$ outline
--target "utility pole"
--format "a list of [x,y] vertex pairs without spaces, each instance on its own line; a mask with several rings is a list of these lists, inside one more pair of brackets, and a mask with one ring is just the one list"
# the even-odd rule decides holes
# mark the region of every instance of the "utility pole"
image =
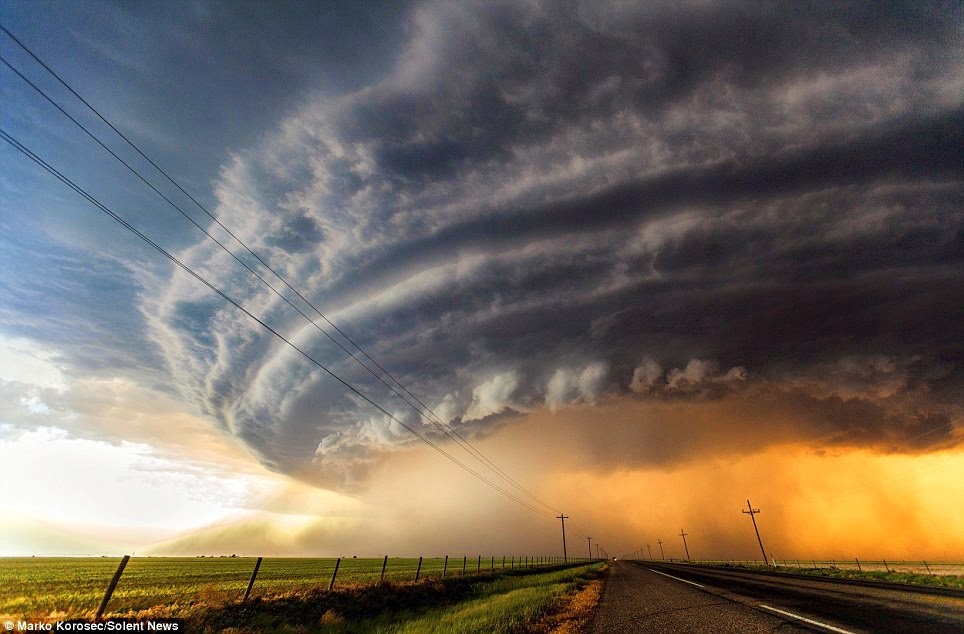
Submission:
[[765,565],[769,564],[760,536],[758,528],[756,524],[754,515],[761,511],[758,509],[754,509],[747,498],[748,508],[750,510],[743,510],[742,513],[750,515],[756,534],[763,558],[763,561]]
[[589,543],[589,558],[592,559],[592,558],[591,537],[587,536],[587,539]]
[[649,544],[647,544],[646,547],[648,551],[649,555],[649,559],[651,560],[653,559],[652,554],[651,548]]
[[600,548],[600,546],[597,542],[597,559],[601,559]]
[[556,517],[561,520],[562,524],[562,533],[564,552],[564,563],[567,563],[566,537],[565,534],[565,526],[564,521],[569,517],[562,514]]
[[663,542],[661,540],[657,540],[660,550],[661,556],[661,560],[665,561],[665,557],[662,546]]
[[684,544],[684,548],[686,552],[687,561],[690,561],[690,556],[688,551],[688,547],[685,538],[687,534],[684,532],[682,528],[681,527],[681,531],[680,535],[683,539]]

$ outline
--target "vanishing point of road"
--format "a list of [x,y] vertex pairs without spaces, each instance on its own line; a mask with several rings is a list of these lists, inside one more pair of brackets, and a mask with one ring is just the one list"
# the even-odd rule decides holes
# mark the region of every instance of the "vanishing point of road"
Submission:
[[892,584],[861,583],[801,576],[707,568],[697,566],[664,564],[660,562],[618,562],[611,569],[593,623],[592,634],[631,632],[701,633],[706,632],[836,632],[840,634],[874,632],[943,632],[964,633],[964,592],[907,588]]

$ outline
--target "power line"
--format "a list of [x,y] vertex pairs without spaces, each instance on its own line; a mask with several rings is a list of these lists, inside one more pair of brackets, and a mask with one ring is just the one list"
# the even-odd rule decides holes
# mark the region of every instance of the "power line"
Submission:
[[271,326],[248,310],[244,306],[143,233],[118,214],[102,203],[73,181],[13,137],[0,127],[0,137],[16,149],[136,236],[145,242],[173,263],[301,355],[384,415],[411,433],[417,438],[481,481],[510,499],[538,514],[548,517],[554,516],[512,494],[466,465],[439,446],[399,419],[371,398],[349,383]]
[[[97,143],[275,294],[299,313],[346,354],[364,368],[419,415],[424,418],[486,467],[531,500],[554,513],[558,511],[526,489],[516,480],[510,476],[427,406],[391,373],[326,316],[312,303],[66,82],[49,66],[0,23],[0,29],[38,63],[62,85],[293,293],[365,357],[409,397],[402,395],[397,389],[322,328],[315,321],[101,141],[34,83],[1,57],[1,61]],[[407,399],[412,398],[418,407]]]

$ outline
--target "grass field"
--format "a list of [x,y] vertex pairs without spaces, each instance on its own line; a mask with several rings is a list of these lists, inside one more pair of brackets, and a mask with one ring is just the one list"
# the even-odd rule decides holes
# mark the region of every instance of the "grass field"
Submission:
[[[257,599],[245,605],[234,603],[215,608],[196,607],[181,614],[192,632],[231,632],[235,634],[245,634],[265,631],[297,634],[314,633],[484,633],[549,631],[541,626],[551,618],[560,623],[560,611],[565,612],[568,599],[597,575],[604,563],[566,566],[548,570],[517,570],[489,576],[436,578],[420,583],[402,583],[347,587],[333,592],[318,590]],[[171,615],[168,610],[154,610],[138,617]]]
[[[813,567],[807,567],[781,566],[777,567],[749,564],[737,565],[727,564],[709,564],[724,567],[731,567],[765,571],[772,571],[821,577],[867,580],[920,585],[936,587],[954,588],[964,590],[964,576],[945,572],[937,574],[913,570],[861,570],[831,566],[821,568]],[[935,564],[934,569],[940,570],[941,564]]]
[[[128,614],[157,607],[187,606],[193,604],[219,605],[239,600],[243,595],[255,563],[255,558],[131,558],[108,606],[108,614]],[[93,615],[119,562],[112,558],[0,558],[0,615],[15,617],[38,618]],[[335,567],[336,559],[271,558],[263,560],[251,597],[302,592],[315,588],[327,589]],[[381,558],[341,559],[335,587],[346,585],[372,585],[380,580],[383,562]],[[413,580],[418,566],[418,558],[388,558],[384,580],[392,582]],[[465,562],[466,573],[502,571],[503,559],[490,557],[467,558]],[[445,558],[427,558],[422,561],[420,579],[442,577]],[[460,576],[463,568],[463,558],[448,561],[447,577]],[[505,570],[519,567],[518,559],[505,558]]]

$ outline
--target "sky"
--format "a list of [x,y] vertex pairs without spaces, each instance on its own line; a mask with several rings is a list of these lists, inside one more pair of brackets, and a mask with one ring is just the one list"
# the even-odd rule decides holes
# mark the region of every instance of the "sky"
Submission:
[[[958,2],[547,2],[0,2],[1,24],[71,87],[68,91],[6,33],[0,33],[3,132],[34,153],[185,266],[180,268],[5,141],[0,146],[0,454],[3,468],[0,554],[275,554],[326,555],[561,554],[560,513],[572,554],[598,543],[612,556],[663,547],[666,557],[683,557],[682,530],[693,558],[753,558],[760,550],[744,510],[751,502],[767,550],[778,558],[964,559],[964,140],[964,16]],[[117,130],[87,110],[79,94]]]

